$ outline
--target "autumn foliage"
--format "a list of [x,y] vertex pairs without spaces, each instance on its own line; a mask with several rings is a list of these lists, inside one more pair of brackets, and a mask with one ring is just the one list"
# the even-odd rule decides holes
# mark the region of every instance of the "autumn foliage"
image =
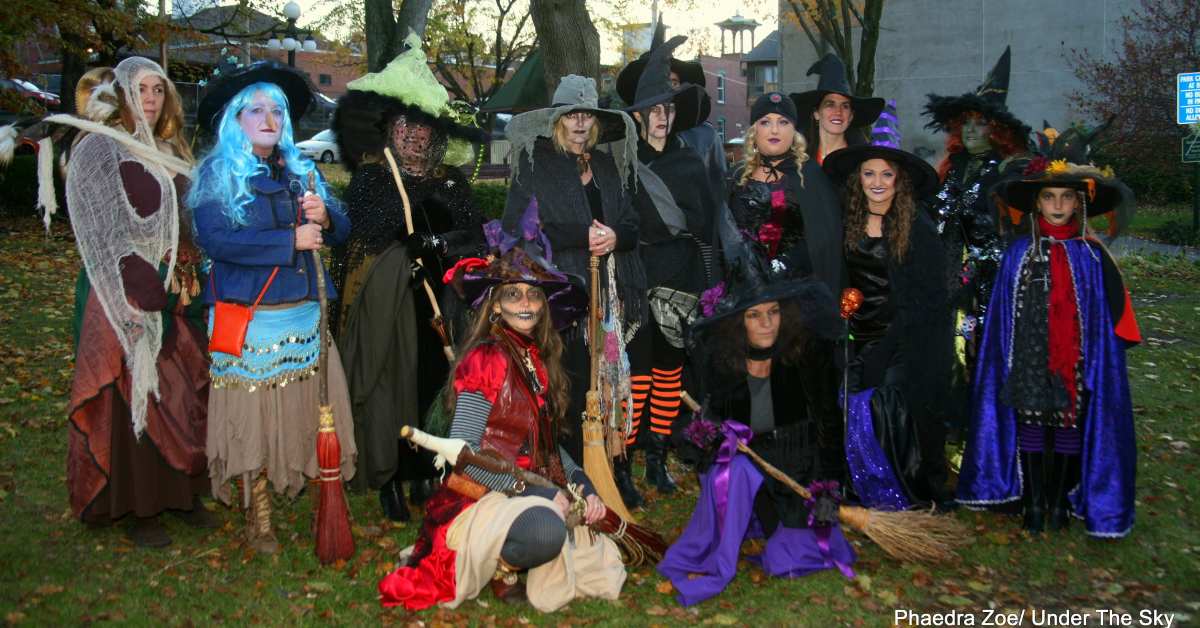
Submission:
[[[1074,104],[1083,117],[1094,120],[1115,119],[1098,157],[1107,159],[1142,198],[1157,200],[1186,200],[1190,194],[1190,167],[1180,163],[1180,141],[1189,129],[1176,124],[1176,73],[1200,70],[1200,3],[1193,0],[1143,0],[1140,6],[1122,19],[1123,39],[1108,60],[1097,49],[1072,50],[1070,58],[1075,74],[1086,86],[1073,94]],[[1068,121],[1056,121],[1062,127]]]

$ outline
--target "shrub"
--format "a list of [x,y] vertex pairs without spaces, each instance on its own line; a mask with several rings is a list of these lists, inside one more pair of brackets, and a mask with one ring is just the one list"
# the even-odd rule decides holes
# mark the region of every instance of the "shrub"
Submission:
[[13,217],[33,214],[36,208],[37,196],[37,176],[36,157],[31,154],[18,154],[5,170],[0,168],[0,215],[7,217]]
[[1177,219],[1171,219],[1155,228],[1154,233],[1156,239],[1161,242],[1169,244],[1187,246],[1200,246],[1200,234],[1192,227],[1191,222]]
[[478,181],[472,185],[472,193],[475,204],[488,220],[501,218],[505,206],[508,190],[508,186],[502,183]]

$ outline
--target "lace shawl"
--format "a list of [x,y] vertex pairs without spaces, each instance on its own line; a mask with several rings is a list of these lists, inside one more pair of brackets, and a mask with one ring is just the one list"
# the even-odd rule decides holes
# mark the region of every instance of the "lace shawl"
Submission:
[[[163,326],[162,313],[143,311],[128,303],[121,273],[121,259],[134,254],[156,269],[165,258],[168,266],[163,285],[165,291],[174,270],[180,226],[176,192],[171,173],[156,162],[140,158],[124,143],[101,134],[89,134],[74,149],[67,169],[66,194],[77,245],[95,295],[122,347],[131,376],[130,407],[135,435],[140,437],[146,426],[148,394],[158,395],[157,357],[161,348]],[[160,67],[152,61],[135,57],[123,61],[115,70],[117,82],[136,119],[134,137],[138,142],[157,148],[141,108],[137,85],[148,72],[167,80]],[[137,162],[157,181],[159,189],[159,210],[146,218],[139,216],[131,204],[119,172],[120,163]]]

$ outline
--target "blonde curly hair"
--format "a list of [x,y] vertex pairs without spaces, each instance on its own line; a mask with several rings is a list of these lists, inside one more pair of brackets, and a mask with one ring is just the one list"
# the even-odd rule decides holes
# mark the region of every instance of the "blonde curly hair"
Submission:
[[[751,124],[744,137],[744,149],[745,155],[744,166],[738,183],[739,187],[745,185],[755,171],[763,165],[763,159],[756,146],[755,141],[757,124]],[[798,169],[809,157],[807,153],[807,143],[802,132],[796,130],[794,134],[791,149],[792,155],[796,162]],[[800,174],[802,186],[804,175]]]

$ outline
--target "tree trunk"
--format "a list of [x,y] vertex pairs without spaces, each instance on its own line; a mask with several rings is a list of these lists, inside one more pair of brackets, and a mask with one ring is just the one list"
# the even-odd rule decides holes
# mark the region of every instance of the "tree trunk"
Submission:
[[364,0],[364,17],[369,72],[379,72],[402,51],[403,41],[410,29],[420,37],[424,34],[428,13],[432,5],[432,0],[404,0],[398,14],[394,13],[392,0]]
[[544,58],[547,94],[551,98],[562,77],[569,74],[577,74],[598,80],[600,75],[600,51],[599,34],[591,20],[583,0],[531,0],[531,13]]
[[86,61],[78,52],[80,44],[68,40],[79,41],[77,38],[64,33],[61,51],[62,58],[60,90],[61,112],[74,114],[76,110],[75,95],[75,88],[86,70]]
[[854,86],[856,96],[863,97],[872,96],[875,70],[875,58],[880,32],[879,26],[883,9],[884,0],[866,0],[863,9],[863,24],[860,39],[860,57],[857,68],[857,80]]

